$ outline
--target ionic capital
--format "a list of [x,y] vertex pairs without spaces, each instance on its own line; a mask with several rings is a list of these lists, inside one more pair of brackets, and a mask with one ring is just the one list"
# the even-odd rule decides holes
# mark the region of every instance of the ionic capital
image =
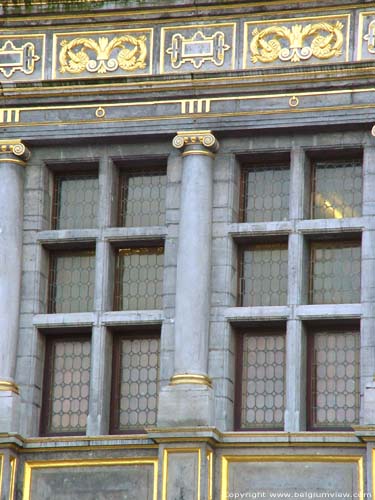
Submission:
[[0,140],[0,163],[15,163],[20,165],[25,166],[31,155],[30,151],[26,147],[21,140],[17,139],[13,140],[4,140]]
[[173,140],[173,146],[178,149],[183,150],[182,156],[195,155],[207,155],[213,157],[215,152],[219,149],[219,143],[211,131],[204,130],[202,131],[182,131],[177,133]]

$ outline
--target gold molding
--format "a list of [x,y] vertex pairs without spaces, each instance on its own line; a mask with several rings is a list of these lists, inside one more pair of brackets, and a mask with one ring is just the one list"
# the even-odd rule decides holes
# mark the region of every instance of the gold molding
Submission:
[[[10,479],[9,496],[9,500],[14,500],[15,490],[16,480],[17,462],[17,458],[11,455],[10,460]],[[0,495],[1,497],[1,492]]]
[[[118,123],[136,121],[143,121],[179,119],[204,116],[215,117],[243,116],[314,112],[325,111],[355,109],[371,109],[375,107],[373,102],[353,104],[318,106],[317,107],[304,105],[306,97],[330,95],[347,95],[370,92],[375,94],[375,88],[356,88],[352,89],[315,91],[278,93],[279,92],[257,95],[235,95],[227,97],[210,97],[211,106],[222,102],[251,101],[258,101],[270,99],[285,99],[284,107],[269,109],[252,109],[241,111],[226,112],[212,111],[208,113],[203,111],[199,114],[184,115],[172,113],[159,116],[145,114],[144,116],[135,116],[130,112],[125,112],[121,118],[108,118],[111,109],[121,109],[126,110],[135,106],[141,107],[165,104],[166,105],[175,106],[175,110],[180,106],[182,101],[177,99],[169,100],[113,103],[105,104],[106,116],[100,119],[104,123]],[[100,104],[94,104],[40,106],[32,107],[12,108],[0,110],[0,118],[1,111],[11,112],[20,119],[24,113],[32,113],[38,111],[86,110],[92,112],[92,119],[86,119],[66,121],[61,115],[59,120],[19,122],[12,122],[12,127],[48,126],[52,124],[66,125],[77,124],[87,124],[97,122],[95,112]],[[190,131],[177,133],[188,138],[188,134],[198,135],[197,141],[203,133],[210,133],[210,131]],[[300,104],[296,107],[290,107],[289,98],[297,98]],[[182,138],[177,141],[183,148]]]
[[[7,392],[12,392],[16,394],[19,394],[19,386],[15,383],[10,381],[0,380],[0,391]],[[0,162],[2,161],[6,162],[10,160],[2,160],[0,157]],[[1,140],[0,142],[1,144]],[[0,152],[1,154],[1,150]]]
[[167,500],[168,485],[169,481],[168,466],[168,455],[172,454],[185,453],[198,453],[197,476],[197,483],[196,487],[197,495],[196,500],[200,500],[201,476],[201,456],[202,452],[201,448],[177,447],[179,448],[165,448],[163,451],[162,479],[162,500]]
[[150,457],[149,458],[144,457],[140,458],[120,458],[98,459],[68,460],[55,460],[35,461],[25,462],[24,471],[23,493],[22,500],[32,500],[31,494],[32,471],[39,469],[45,469],[71,467],[79,466],[80,467],[110,466],[123,465],[153,465],[153,500],[157,500],[158,461],[158,459]]
[[221,471],[221,491],[220,500],[228,500],[229,476],[229,463],[258,462],[312,462],[335,463],[357,463],[358,489],[358,494],[357,498],[363,499],[364,485],[363,456],[354,455],[285,455],[226,455],[222,456]]
[[[210,378],[205,375],[189,374],[177,374],[171,377],[169,385],[179,385],[186,384],[203,385],[212,388],[212,382]],[[201,154],[200,151],[196,153]]]
[[207,464],[207,471],[208,475],[207,480],[208,481],[207,496],[208,500],[213,500],[213,465],[214,455],[212,451],[213,450],[207,450],[206,457],[208,463]]

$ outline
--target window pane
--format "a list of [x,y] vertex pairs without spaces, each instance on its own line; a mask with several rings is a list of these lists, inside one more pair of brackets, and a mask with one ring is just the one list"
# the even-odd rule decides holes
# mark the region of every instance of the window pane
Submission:
[[253,245],[247,248],[243,252],[243,259],[241,276],[240,280],[241,298],[241,306],[270,306],[285,305],[287,301],[288,252],[286,244],[270,244],[268,245]]
[[290,172],[288,168],[284,166],[274,166],[270,167],[257,166],[253,167],[249,167],[243,170],[243,189],[242,212],[242,221],[247,222],[279,221],[288,219],[289,209],[289,194]]
[[119,392],[115,406],[119,416],[114,420],[118,421],[117,431],[144,429],[145,426],[156,425],[158,389],[159,379],[159,358],[160,342],[158,337],[150,337],[148,338],[122,338],[119,345],[120,353],[120,377]]
[[148,171],[146,172],[129,173],[121,175],[120,214],[119,226],[142,226],[165,225],[165,205],[166,183],[166,174],[162,171]]
[[243,335],[242,376],[241,415],[240,428],[283,428],[284,416],[285,353],[285,335]]
[[66,252],[66,253],[51,254],[51,270],[50,293],[49,312],[54,313],[67,313],[91,311],[93,308],[95,270],[95,254],[92,252]]
[[312,244],[311,253],[311,266],[312,272],[311,276],[310,303],[314,304],[343,303],[356,303],[360,302],[361,249],[359,244],[351,242],[324,242]]
[[97,224],[98,184],[98,178],[93,176],[83,175],[56,176],[55,181],[54,216],[53,227],[56,229],[65,229],[94,228]]
[[137,248],[119,249],[117,257],[116,288],[115,301],[116,309],[121,310],[162,309],[164,247],[147,247],[145,248]]
[[357,423],[359,419],[359,332],[321,332],[314,335],[313,340],[312,367],[311,371],[312,417],[312,427],[347,427]]
[[335,218],[339,219],[347,217],[354,217],[361,216],[362,210],[362,166],[360,161],[342,161],[338,162],[319,162],[314,165],[313,172],[312,214],[312,218]]
[[47,351],[46,362],[49,369],[47,386],[51,388],[46,396],[45,403],[48,416],[46,433],[50,434],[59,433],[85,433],[88,412],[90,367],[90,354],[91,348],[89,340],[80,340],[68,339],[47,341]]

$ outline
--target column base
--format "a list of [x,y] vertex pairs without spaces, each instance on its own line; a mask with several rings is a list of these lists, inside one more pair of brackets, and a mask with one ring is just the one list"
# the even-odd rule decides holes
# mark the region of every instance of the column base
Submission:
[[0,390],[0,433],[19,433],[19,418],[20,396],[16,392]]
[[206,426],[210,427],[214,426],[214,396],[212,387],[206,385],[192,384],[184,384],[180,383],[175,385],[169,385],[163,388],[159,395],[158,423],[158,427],[185,427]]

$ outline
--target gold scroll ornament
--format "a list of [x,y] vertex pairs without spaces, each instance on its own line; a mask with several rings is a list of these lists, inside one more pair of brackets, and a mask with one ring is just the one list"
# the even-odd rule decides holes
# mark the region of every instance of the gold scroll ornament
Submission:
[[[109,72],[113,72],[120,68],[125,71],[134,71],[137,69],[142,69],[146,67],[147,48],[145,34],[138,37],[127,35],[123,35],[110,39],[106,37],[99,37],[98,42],[90,38],[76,38],[70,41],[64,40],[61,43],[61,49],[59,57],[60,66],[59,71],[63,73],[67,72],[75,74],[79,74],[85,71],[102,74]],[[118,52],[114,53],[117,48]]]
[[[273,26],[260,30],[258,28],[254,29],[252,33],[253,37],[250,44],[250,48],[252,55],[251,59],[253,63],[261,62],[268,63],[278,60],[285,62],[298,62],[307,60],[313,56],[319,59],[327,59],[341,55],[344,38],[342,32],[343,24],[338,21],[334,24],[330,24],[325,22],[303,26],[299,24],[293,25],[290,29],[284,26]],[[287,43],[290,46],[283,46],[282,41]]]

